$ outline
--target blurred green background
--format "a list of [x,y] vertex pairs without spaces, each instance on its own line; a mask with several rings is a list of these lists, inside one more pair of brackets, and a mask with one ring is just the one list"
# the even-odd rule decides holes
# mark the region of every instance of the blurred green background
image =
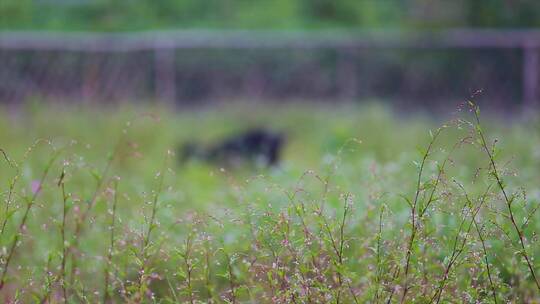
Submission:
[[[477,102],[489,109],[500,111],[519,111],[524,104],[538,103],[538,51],[535,45],[539,35],[533,30],[540,25],[540,1],[413,0],[409,1],[299,0],[252,1],[234,0],[165,0],[161,1],[139,0],[114,1],[96,0],[1,0],[0,6],[0,52],[0,103],[18,103],[35,96],[72,101],[81,99],[113,101],[160,99],[160,91],[171,91],[168,98],[178,105],[191,105],[216,100],[343,100],[360,102],[367,99],[380,99],[400,109],[440,109],[447,111],[477,90],[485,90]],[[80,31],[95,33],[132,33],[129,37],[120,35],[97,42],[90,40],[88,49],[77,44],[87,38]],[[432,33],[431,39],[462,41],[453,46],[411,41],[407,34]],[[118,47],[142,37],[153,39],[159,35],[163,40],[138,43],[126,51],[111,51],[111,47]],[[328,43],[333,38],[340,37],[339,32],[358,44],[352,46]],[[299,34],[284,45],[268,47],[260,44],[282,41],[291,33]],[[180,43],[163,56],[159,51],[161,42]],[[389,32],[395,34],[382,48],[369,39],[383,39]],[[37,34],[33,31],[60,31],[54,37]],[[324,42],[308,49],[301,46],[320,39]],[[464,30],[444,36],[444,30]],[[197,47],[197,40],[210,42]],[[265,38],[266,29],[275,36]],[[496,36],[490,36],[479,30],[487,30]],[[223,44],[212,46],[213,42],[222,40]],[[19,31],[30,31],[30,37]]]
[[193,0],[67,0],[1,0],[0,5],[0,28],[5,29],[49,30],[122,31],[179,28],[252,28],[265,29],[332,28],[391,28],[414,29],[436,29],[454,27],[526,28],[540,25],[540,2],[532,0],[515,1],[497,0],[486,1],[466,0],[445,1],[441,0],[387,0],[383,1],[371,0],[210,0],[203,1]]

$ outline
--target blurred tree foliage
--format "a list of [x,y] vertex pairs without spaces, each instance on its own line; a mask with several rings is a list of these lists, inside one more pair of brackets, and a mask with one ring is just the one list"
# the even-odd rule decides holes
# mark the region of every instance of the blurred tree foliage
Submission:
[[540,26],[540,0],[491,0],[487,1],[471,0],[282,0],[0,0],[0,29],[45,29],[56,30],[121,31],[168,28],[296,29],[301,28],[377,28],[432,29],[451,27],[501,27],[524,28]]

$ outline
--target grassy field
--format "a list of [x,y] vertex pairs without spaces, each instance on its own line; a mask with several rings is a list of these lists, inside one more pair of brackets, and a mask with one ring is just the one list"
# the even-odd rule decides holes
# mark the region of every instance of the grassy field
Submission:
[[[540,301],[540,246],[538,241],[540,193],[540,125],[538,119],[509,120],[481,114],[481,127],[469,105],[436,119],[425,115],[398,116],[379,106],[335,106],[277,105],[257,106],[244,104],[174,112],[158,108],[124,107],[101,110],[53,105],[30,105],[18,110],[0,109],[0,196],[1,301],[5,302],[78,303],[83,302],[184,303],[533,303]],[[267,126],[288,136],[282,164],[275,169],[223,168],[196,162],[180,165],[175,151],[182,143],[193,139],[210,142],[251,126]]]

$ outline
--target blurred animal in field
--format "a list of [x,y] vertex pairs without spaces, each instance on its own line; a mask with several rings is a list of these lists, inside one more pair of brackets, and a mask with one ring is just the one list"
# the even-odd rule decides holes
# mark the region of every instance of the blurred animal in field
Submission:
[[212,145],[204,145],[194,142],[186,143],[181,147],[180,156],[182,162],[184,163],[190,160],[197,160],[227,166],[254,165],[261,167],[269,167],[278,165],[281,158],[281,154],[285,139],[283,134],[262,128],[255,128],[226,138]]

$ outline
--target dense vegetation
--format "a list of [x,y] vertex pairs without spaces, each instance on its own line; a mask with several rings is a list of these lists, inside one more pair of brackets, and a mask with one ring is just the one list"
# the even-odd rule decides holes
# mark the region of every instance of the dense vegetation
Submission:
[[[538,277],[540,252],[537,237],[539,229],[540,134],[537,119],[496,125],[494,118],[478,121],[471,105],[464,105],[443,124],[420,117],[399,118],[378,107],[307,108],[303,106],[259,107],[241,106],[175,113],[156,109],[87,110],[32,106],[16,111],[5,109],[0,113],[1,182],[1,298],[7,302],[17,299],[23,302],[129,302],[133,303],[210,302],[326,303],[444,302],[521,303],[539,301]],[[283,165],[269,170],[253,168],[221,168],[197,162],[180,165],[173,154],[179,143],[194,137],[207,142],[248,126],[263,124],[286,132],[288,143]]]
[[439,0],[435,1],[415,0],[408,1],[394,0],[387,1],[327,0],[209,0],[205,1],[195,0],[133,0],[129,1],[109,0],[92,1],[88,0],[1,0],[0,5],[0,29],[26,29],[122,31],[167,28],[252,28],[275,29],[310,28],[397,28],[402,29],[460,27],[509,27],[513,28],[534,27],[540,25],[540,3],[534,0],[512,1],[497,0],[489,1],[463,0],[449,1]]

